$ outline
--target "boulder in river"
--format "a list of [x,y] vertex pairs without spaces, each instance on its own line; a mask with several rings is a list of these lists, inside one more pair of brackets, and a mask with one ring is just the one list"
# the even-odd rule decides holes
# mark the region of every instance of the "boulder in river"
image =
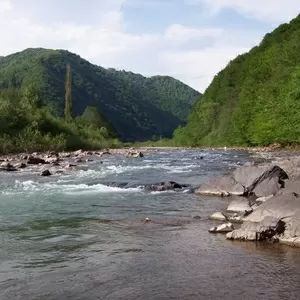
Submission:
[[27,167],[28,166],[24,163],[19,163],[14,166],[17,168],[22,169]]
[[300,182],[298,178],[298,183],[293,182],[286,191],[282,190],[279,194],[266,200],[249,215],[244,219],[244,223],[240,229],[235,230],[226,236],[230,239],[253,240],[260,240],[274,238],[286,243],[295,243],[296,240],[300,241],[300,195],[292,191],[292,186],[297,187]]
[[131,158],[145,157],[143,156],[145,155],[141,152],[133,152],[129,151],[126,155],[126,157]]
[[43,159],[39,157],[35,156],[29,156],[27,160],[27,164],[47,164],[47,162]]
[[227,219],[225,215],[221,212],[217,212],[213,213],[213,214],[209,216],[209,219],[214,220],[226,221]]
[[285,186],[285,180],[289,178],[284,170],[277,166],[267,165],[246,165],[236,169],[232,174],[226,176],[208,179],[208,181],[200,185],[195,191],[196,194],[205,195],[209,195],[230,196],[228,195],[247,196],[253,194],[258,197],[263,197],[276,194],[279,190]]
[[211,233],[225,233],[232,232],[234,229],[233,224],[229,222],[230,223],[225,223],[221,225],[213,227],[208,231]]
[[48,169],[43,171],[42,170],[41,176],[51,176],[52,175],[50,171]]
[[155,184],[150,185],[145,188],[154,191],[164,191],[171,190],[180,189],[188,187],[187,185],[176,183],[178,182],[170,181],[167,182],[162,182]]
[[14,171],[18,170],[10,163],[8,162],[2,162],[0,166],[0,170],[7,171]]
[[209,195],[224,196],[235,195],[240,196],[244,195],[245,191],[244,187],[240,184],[234,180],[234,179],[230,174],[229,176],[219,177],[209,179],[208,181],[200,185],[200,187],[195,190],[195,193],[201,195]]

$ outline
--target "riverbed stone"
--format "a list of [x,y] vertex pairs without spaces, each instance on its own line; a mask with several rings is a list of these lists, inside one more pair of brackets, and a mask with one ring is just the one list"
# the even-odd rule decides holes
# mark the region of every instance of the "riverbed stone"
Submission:
[[225,233],[232,232],[234,229],[233,224],[229,222],[227,223],[225,223],[221,225],[213,227],[208,231],[211,233]]
[[39,157],[35,156],[29,156],[27,160],[27,164],[47,164],[47,162],[43,159]]
[[212,178],[200,185],[195,191],[196,194],[203,195],[207,195],[230,196],[230,195],[245,196],[255,195],[256,197],[260,197],[274,195],[282,188],[285,186],[285,182],[288,178],[288,176],[284,170],[277,166],[269,165],[258,165],[248,164],[237,168],[231,175]]
[[261,240],[265,239],[276,238],[280,241],[294,241],[295,239],[300,237],[300,198],[298,194],[291,192],[280,195],[277,195],[269,199],[264,202],[248,216],[245,219],[240,229],[235,230],[226,236],[230,239],[255,240]]
[[5,171],[16,171],[17,169],[9,162],[2,162],[0,165],[0,170]]
[[239,197],[241,198],[236,198],[230,202],[230,203],[227,208],[227,212],[235,212],[245,214],[247,214],[253,211],[254,210],[250,207],[248,199],[243,197]]
[[214,220],[226,221],[227,219],[225,215],[221,212],[217,212],[213,213],[213,214],[209,216],[209,219]]
[[147,186],[146,185],[146,189],[154,191],[164,191],[171,190],[180,189],[188,187],[187,185],[177,183],[177,182],[172,181],[168,181],[166,182],[162,182],[154,184]]
[[271,216],[267,216],[260,222],[255,222],[245,221],[240,228],[229,233],[226,236],[227,239],[240,240],[256,241],[260,241],[274,238],[275,236],[283,233],[285,229],[285,223],[281,220],[277,218]]
[[228,175],[230,176],[212,178],[210,179],[206,182],[200,185],[195,191],[196,194],[201,195],[208,195],[227,196],[233,195],[242,196],[245,192],[245,190],[243,186],[235,181],[232,175]]
[[43,170],[41,173],[41,176],[51,176],[52,174],[48,169],[47,170]]

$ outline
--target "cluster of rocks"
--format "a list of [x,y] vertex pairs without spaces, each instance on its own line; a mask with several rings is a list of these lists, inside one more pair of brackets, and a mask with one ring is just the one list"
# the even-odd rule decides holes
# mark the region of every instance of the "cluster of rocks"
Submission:
[[102,150],[104,151],[87,151],[79,150],[71,152],[54,152],[40,153],[36,152],[29,154],[24,154],[12,155],[5,157],[0,158],[0,171],[17,171],[29,167],[35,171],[38,167],[42,167],[40,175],[43,176],[49,176],[53,173],[48,169],[55,167],[57,173],[61,173],[66,170],[75,169],[79,163],[83,163],[92,161],[100,158],[104,155],[108,155],[112,153],[107,149]]
[[291,245],[300,246],[300,175],[296,176],[294,170],[298,166],[294,164],[292,168],[287,171],[275,164],[262,165],[247,164],[236,169],[233,173],[226,176],[210,179],[194,191],[199,195],[214,195],[232,197],[233,199],[225,211],[212,214],[209,219],[226,222],[218,226],[215,226],[209,230],[212,233],[226,233],[227,239],[236,240],[259,241],[267,240],[270,241],[275,241]]
[[81,149],[76,151],[68,152],[52,152],[40,153],[36,152],[29,154],[25,154],[11,155],[7,157],[0,157],[0,171],[17,171],[26,168],[30,166],[33,170],[36,170],[35,166],[42,166],[43,168],[38,170],[41,170],[40,176],[52,176],[51,168],[55,168],[54,172],[58,173],[62,173],[67,170],[73,170],[80,164],[90,162],[101,159],[105,155],[123,155],[126,157],[143,157],[144,155],[141,151],[135,151],[132,147],[128,153],[128,149],[103,149],[100,151],[85,151]]

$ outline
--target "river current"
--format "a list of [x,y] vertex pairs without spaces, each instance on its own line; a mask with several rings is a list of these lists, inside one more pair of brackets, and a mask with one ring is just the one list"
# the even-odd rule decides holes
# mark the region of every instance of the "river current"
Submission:
[[[196,187],[208,177],[226,173],[241,163],[253,160],[247,152],[228,151],[176,150],[160,149],[156,152],[146,153],[144,158],[131,159],[120,156],[107,156],[89,163],[81,170],[65,175],[60,174],[45,178],[25,169],[20,172],[0,172],[0,300],[35,299],[43,300],[66,299],[80,300],[85,299],[141,299],[146,300],[175,299],[245,299],[300,299],[300,250],[277,244],[226,241],[225,235],[213,235],[208,233],[208,229],[217,223],[207,219],[210,214],[225,209],[231,199],[224,198],[196,196],[187,189],[165,192],[152,192],[141,188],[145,184],[171,180]],[[142,222],[148,217],[150,222]],[[128,188],[120,188],[126,184]]]

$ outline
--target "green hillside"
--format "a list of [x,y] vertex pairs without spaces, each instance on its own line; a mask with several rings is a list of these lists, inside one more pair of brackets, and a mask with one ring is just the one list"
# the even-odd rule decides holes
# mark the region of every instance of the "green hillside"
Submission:
[[88,106],[97,108],[99,113],[108,120],[116,130],[120,139],[130,141],[150,139],[154,136],[170,137],[176,127],[185,123],[189,110],[200,94],[184,84],[170,77],[158,77],[146,78],[138,74],[110,69],[106,69],[92,64],[75,54],[62,50],[48,50],[40,49],[29,49],[5,57],[0,60],[0,92],[12,88],[17,90],[32,84],[39,92],[44,104],[53,106],[57,115],[62,116],[64,109],[64,102],[66,65],[70,63],[72,75],[72,95],[73,117],[81,115]]
[[174,133],[174,138],[177,143],[188,145],[268,145],[274,143],[288,144],[300,142],[300,19],[300,15],[288,24],[282,24],[271,33],[267,34],[259,45],[247,53],[239,56],[228,64],[226,68],[217,74],[199,101],[195,105],[188,118],[188,123],[186,127],[179,127]]

